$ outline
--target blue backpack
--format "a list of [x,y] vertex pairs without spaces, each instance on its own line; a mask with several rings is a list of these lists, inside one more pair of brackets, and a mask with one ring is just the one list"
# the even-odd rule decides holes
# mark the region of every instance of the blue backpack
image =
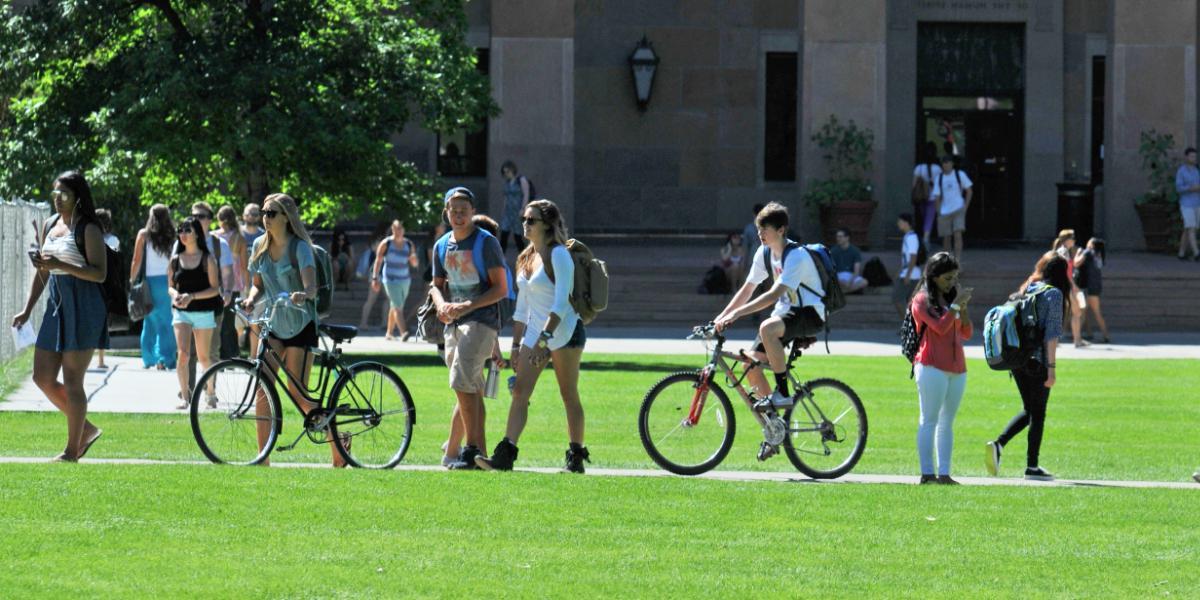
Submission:
[[1041,285],[1023,294],[1014,296],[1004,304],[991,308],[984,319],[983,338],[985,360],[992,370],[1012,370],[1023,367],[1041,344],[1044,336],[1044,328],[1037,318],[1037,297],[1050,289],[1049,285]]
[[[788,254],[795,249],[802,248],[806,250],[812,259],[817,269],[822,288],[821,293],[802,283],[801,287],[813,294],[822,298],[826,313],[822,317],[827,323],[829,315],[840,310],[846,306],[846,300],[837,279],[837,272],[829,249],[824,244],[818,243],[803,245],[788,239],[781,256],[781,265],[785,261]],[[760,248],[764,266],[769,276],[773,279],[773,274],[770,267],[770,248],[764,245]]]
[[[472,252],[472,258],[481,282],[485,288],[491,287],[484,261],[483,254],[484,243],[487,238],[496,239],[490,233],[483,229],[477,227],[475,240]],[[435,254],[444,266],[448,242],[453,232],[448,232],[435,242]],[[512,274],[506,262],[504,266],[508,289],[506,300],[515,300],[516,296]]]

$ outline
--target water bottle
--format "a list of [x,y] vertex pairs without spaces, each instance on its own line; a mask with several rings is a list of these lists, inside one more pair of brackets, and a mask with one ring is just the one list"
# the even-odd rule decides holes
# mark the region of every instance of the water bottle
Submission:
[[497,363],[492,360],[487,360],[488,368],[484,389],[484,395],[486,398],[493,399],[497,398],[499,370]]

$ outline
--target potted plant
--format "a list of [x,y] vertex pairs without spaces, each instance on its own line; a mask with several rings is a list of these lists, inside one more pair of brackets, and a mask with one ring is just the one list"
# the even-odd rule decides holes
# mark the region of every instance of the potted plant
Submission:
[[1175,164],[1171,157],[1173,153],[1174,139],[1172,134],[1159,133],[1153,129],[1140,133],[1139,153],[1142,169],[1148,180],[1148,190],[1135,199],[1135,207],[1141,221],[1147,250],[1151,252],[1163,253],[1172,251],[1178,240],[1179,228],[1178,194],[1175,188]]
[[804,196],[805,203],[819,215],[825,244],[833,244],[836,230],[843,227],[849,230],[853,244],[867,249],[869,228],[875,205],[870,177],[872,166],[871,154],[875,137],[870,129],[858,127],[852,119],[843,124],[833,114],[810,138],[820,147],[828,167],[828,177],[812,181]]

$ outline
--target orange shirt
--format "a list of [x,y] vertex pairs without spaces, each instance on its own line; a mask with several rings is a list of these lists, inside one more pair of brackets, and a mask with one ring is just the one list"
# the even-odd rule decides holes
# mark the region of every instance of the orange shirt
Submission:
[[966,372],[963,342],[971,338],[974,329],[970,320],[959,320],[953,310],[931,307],[927,292],[922,291],[913,298],[911,308],[919,335],[923,330],[923,336],[914,362],[933,367],[948,373],[959,374]]

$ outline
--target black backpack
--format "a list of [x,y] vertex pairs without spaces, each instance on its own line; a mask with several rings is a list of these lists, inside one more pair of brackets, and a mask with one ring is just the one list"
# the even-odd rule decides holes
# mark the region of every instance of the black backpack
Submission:
[[[127,278],[122,274],[124,263],[122,254],[103,243],[106,253],[106,277],[101,284],[101,288],[109,317],[128,318],[128,301]],[[93,222],[81,218],[75,226],[74,239],[81,256],[87,261],[84,234],[87,224]],[[43,234],[43,240],[47,237],[51,229],[59,222],[61,215],[56,214],[46,225]]]
[[698,292],[704,294],[728,294],[731,290],[730,284],[724,270],[721,267],[713,265],[705,274],[699,287]]
[[880,287],[892,285],[892,280],[888,273],[886,268],[882,261],[879,257],[873,257],[864,264],[862,275],[867,280],[870,287]]
[[902,321],[899,333],[900,340],[901,354],[911,363],[910,372],[910,379],[914,378],[915,368],[915,357],[919,350],[922,338],[925,332],[925,328],[918,328],[910,304],[906,309],[905,315]]
[[521,178],[528,184],[529,190],[529,196],[530,202],[539,198],[536,194],[536,187],[532,180],[525,176],[521,175],[518,181],[518,184]]

